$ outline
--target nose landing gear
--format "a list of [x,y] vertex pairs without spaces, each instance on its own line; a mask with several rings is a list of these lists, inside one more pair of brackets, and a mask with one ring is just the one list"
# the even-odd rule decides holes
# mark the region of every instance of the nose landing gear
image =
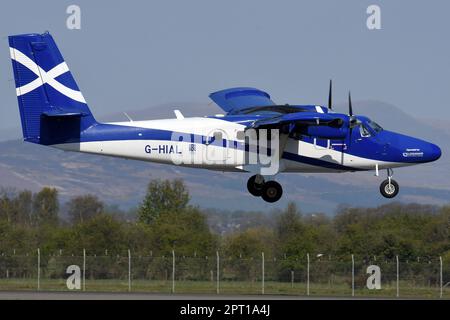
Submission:
[[394,180],[392,178],[393,174],[393,170],[391,169],[387,169],[388,177],[389,178],[385,180],[381,183],[380,188],[380,192],[385,198],[389,198],[389,199],[393,198],[397,195],[399,191],[399,187],[398,183]]
[[260,196],[267,202],[272,203],[278,201],[281,197],[283,192],[282,187],[278,182],[274,181],[269,181],[265,182],[264,178],[260,175],[255,175],[250,177],[247,183],[247,187],[250,194],[254,196]]

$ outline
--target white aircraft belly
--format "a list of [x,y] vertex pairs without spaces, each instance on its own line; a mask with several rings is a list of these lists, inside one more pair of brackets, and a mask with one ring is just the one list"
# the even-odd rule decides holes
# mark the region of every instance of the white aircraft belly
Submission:
[[[54,147],[67,151],[72,151],[118,157],[136,160],[194,167],[230,170],[235,171],[236,166],[243,165],[244,161],[244,151],[231,148],[225,148],[218,146],[195,143],[175,141],[157,140],[122,140],[118,141],[99,141],[75,143],[54,145]],[[195,144],[195,152],[190,148]]]

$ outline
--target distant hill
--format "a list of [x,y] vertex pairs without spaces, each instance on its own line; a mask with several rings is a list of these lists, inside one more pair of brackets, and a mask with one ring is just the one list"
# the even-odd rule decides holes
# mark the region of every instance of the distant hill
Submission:
[[[379,184],[384,177],[374,177],[372,172],[360,173],[330,174],[282,174],[277,178],[284,187],[284,197],[279,203],[269,205],[247,193],[246,186],[247,174],[216,172],[91,155],[67,152],[14,140],[0,142],[0,187],[11,187],[36,191],[46,184],[59,188],[63,201],[76,194],[95,193],[105,201],[125,208],[135,206],[142,200],[148,181],[155,178],[183,178],[190,189],[193,203],[203,207],[236,210],[269,210],[276,207],[284,207],[288,201],[294,201],[306,212],[325,212],[331,215],[338,204],[345,203],[360,206],[372,206],[390,202],[380,196],[378,189]],[[414,118],[392,105],[375,101],[356,101],[354,105],[355,112],[369,116],[386,128],[420,137],[438,143],[443,149],[444,156],[436,163],[396,170],[395,179],[400,183],[401,191],[396,201],[442,204],[449,202],[450,196],[450,165],[446,151],[450,145],[450,137],[448,133],[419,119]],[[134,120],[174,117],[172,109],[180,109],[186,116],[201,115],[209,115],[222,112],[215,104],[183,104],[165,105],[127,112]],[[124,115],[115,114],[98,118],[102,121],[117,121],[126,119]],[[345,111],[346,105],[337,105],[335,109]]]

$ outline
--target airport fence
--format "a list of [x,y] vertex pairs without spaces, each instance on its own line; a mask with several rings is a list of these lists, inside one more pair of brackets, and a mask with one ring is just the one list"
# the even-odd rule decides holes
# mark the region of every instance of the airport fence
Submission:
[[266,257],[263,252],[259,257],[233,257],[223,256],[218,252],[213,256],[179,256],[174,252],[168,256],[134,255],[129,251],[123,255],[111,255],[106,252],[102,255],[90,255],[84,251],[77,255],[66,255],[61,251],[51,254],[44,254],[39,250],[26,254],[14,254],[1,253],[0,258],[0,290],[84,291],[176,293],[221,294],[254,294],[319,296],[376,297],[397,297],[450,298],[450,267],[440,258],[418,258],[410,260],[401,260],[397,257],[390,259],[371,257],[356,257],[352,255],[344,259],[325,255],[307,255],[303,258],[287,257]]

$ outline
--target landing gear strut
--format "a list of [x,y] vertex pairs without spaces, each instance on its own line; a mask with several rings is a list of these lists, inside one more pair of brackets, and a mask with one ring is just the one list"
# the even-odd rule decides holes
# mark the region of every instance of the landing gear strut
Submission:
[[283,192],[282,187],[278,182],[274,181],[265,181],[261,175],[255,175],[250,177],[247,183],[247,187],[249,192],[254,196],[260,196],[267,202],[272,203],[278,201],[281,197]]
[[392,178],[393,174],[393,170],[389,168],[388,170],[387,168],[388,179],[385,180],[381,183],[380,188],[380,193],[386,198],[393,198],[397,195],[399,191],[399,187],[398,183],[394,180]]

